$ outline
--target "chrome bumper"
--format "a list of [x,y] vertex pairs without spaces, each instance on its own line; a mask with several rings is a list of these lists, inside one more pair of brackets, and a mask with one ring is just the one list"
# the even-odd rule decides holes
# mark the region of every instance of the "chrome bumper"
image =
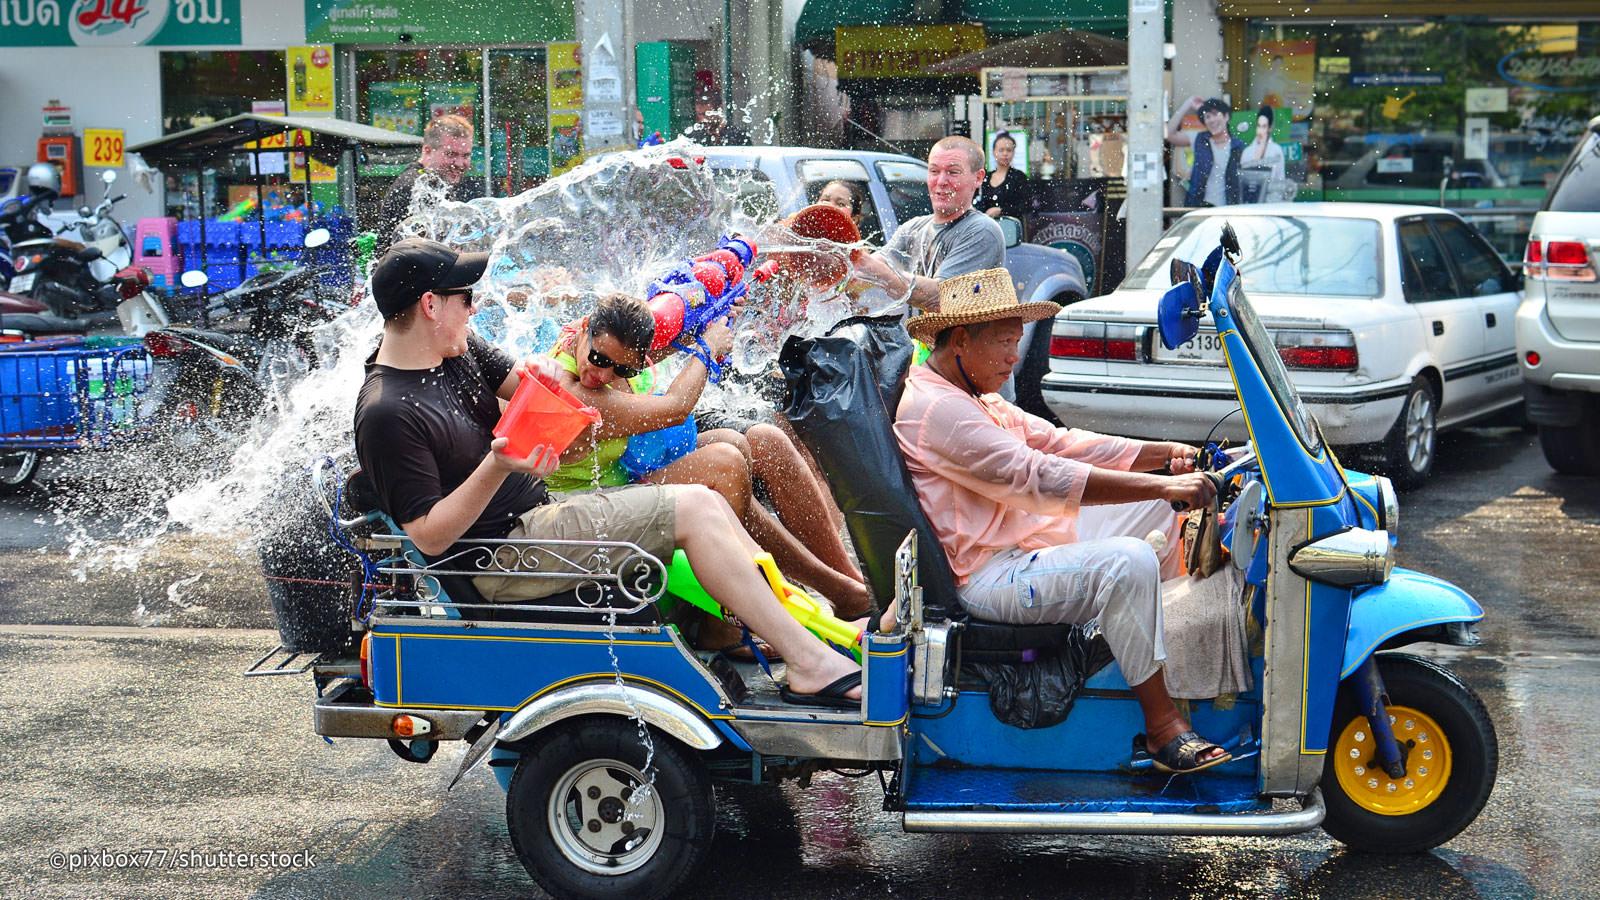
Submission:
[[1326,811],[1319,789],[1313,789],[1299,811],[1206,815],[1200,814],[986,812],[980,811],[912,811],[903,814],[903,829],[908,832],[989,832],[1031,834],[1098,834],[1239,836],[1284,836],[1306,831],[1321,825]]
[[314,729],[317,734],[329,737],[389,739],[401,737],[391,729],[394,718],[403,714],[426,720],[432,727],[426,738],[435,741],[460,740],[484,715],[483,711],[464,710],[410,709],[374,706],[369,701],[350,697],[358,689],[353,683],[344,683],[317,699],[314,706]]

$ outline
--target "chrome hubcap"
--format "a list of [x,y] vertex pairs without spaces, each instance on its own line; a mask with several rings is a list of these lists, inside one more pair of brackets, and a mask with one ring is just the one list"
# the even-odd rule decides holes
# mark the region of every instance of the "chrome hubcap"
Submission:
[[587,872],[604,875],[621,875],[639,868],[653,857],[662,842],[664,813],[658,793],[641,772],[628,764],[609,759],[587,760],[572,767],[559,779],[548,800],[548,826],[556,846],[568,861]]
[[37,451],[28,451],[0,456],[0,483],[13,486],[20,484],[25,481],[37,464]]
[[1408,409],[1405,427],[1406,450],[1408,461],[1413,471],[1418,472],[1425,471],[1435,451],[1436,429],[1432,397],[1423,391],[1412,396]]

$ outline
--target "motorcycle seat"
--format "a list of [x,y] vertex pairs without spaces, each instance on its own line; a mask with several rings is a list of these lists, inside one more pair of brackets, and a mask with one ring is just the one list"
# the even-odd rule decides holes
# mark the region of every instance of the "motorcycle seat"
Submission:
[[1082,626],[1067,624],[1015,625],[985,621],[969,617],[965,621],[961,637],[963,652],[972,651],[988,653],[1010,653],[1031,650],[1049,650],[1060,646]]

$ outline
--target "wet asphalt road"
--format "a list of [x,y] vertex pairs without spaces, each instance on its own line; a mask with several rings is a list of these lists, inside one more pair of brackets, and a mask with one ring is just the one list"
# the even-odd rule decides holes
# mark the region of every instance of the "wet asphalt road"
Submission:
[[[80,583],[40,499],[21,497],[0,506],[0,897],[255,897],[538,896],[506,838],[502,794],[482,769],[451,793],[444,791],[463,749],[450,746],[427,767],[400,763],[375,741],[323,742],[309,731],[310,684],[304,679],[240,679],[237,673],[275,642],[259,579],[244,556],[196,538],[166,538],[135,573],[90,568]],[[1530,436],[1513,429],[1479,429],[1446,436],[1437,476],[1425,489],[1402,497],[1401,563],[1454,580],[1479,598],[1488,611],[1481,648],[1427,650],[1460,672],[1487,702],[1501,742],[1500,781],[1483,815],[1469,830],[1435,853],[1395,859],[1348,854],[1319,831],[1284,840],[1013,837],[902,834],[897,818],[881,812],[878,783],[821,775],[808,790],[789,784],[722,791],[714,860],[689,893],[696,897],[1053,896],[1592,897],[1600,860],[1600,539],[1600,481],[1559,477],[1547,469]],[[100,849],[176,859],[179,852],[310,852],[298,867],[110,869],[89,860],[75,869],[53,867],[52,855]]]

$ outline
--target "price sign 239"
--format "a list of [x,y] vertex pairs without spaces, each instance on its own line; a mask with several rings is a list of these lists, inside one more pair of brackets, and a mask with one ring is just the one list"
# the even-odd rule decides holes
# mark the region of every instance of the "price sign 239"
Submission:
[[85,164],[92,167],[121,168],[124,164],[124,131],[120,129],[86,129],[84,133]]

